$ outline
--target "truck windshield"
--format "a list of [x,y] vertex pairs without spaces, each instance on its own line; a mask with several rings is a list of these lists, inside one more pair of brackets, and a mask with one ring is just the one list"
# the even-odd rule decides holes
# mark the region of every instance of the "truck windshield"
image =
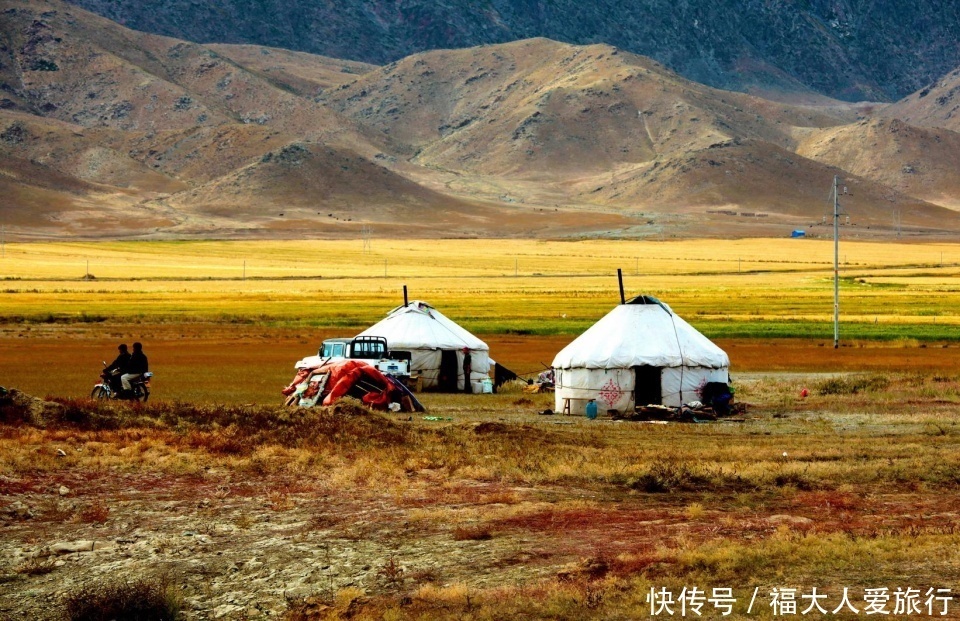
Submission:
[[321,356],[325,357],[343,357],[345,344],[341,342],[336,342],[334,343],[324,343]]

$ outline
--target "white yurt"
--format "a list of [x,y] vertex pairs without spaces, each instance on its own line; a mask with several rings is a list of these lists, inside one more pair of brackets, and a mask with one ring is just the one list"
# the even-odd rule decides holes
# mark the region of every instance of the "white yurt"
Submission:
[[423,387],[444,391],[462,391],[464,387],[464,356],[469,353],[471,360],[470,380],[472,393],[490,392],[484,387],[484,380],[488,380],[491,364],[488,345],[425,302],[415,300],[390,311],[384,319],[362,332],[357,336],[377,336],[384,337],[392,354],[409,353],[411,374],[418,374],[422,377]]
[[729,383],[729,359],[726,353],[673,312],[670,307],[651,296],[638,296],[616,307],[557,354],[553,362],[556,390],[556,411],[583,415],[588,401],[596,399],[599,412],[615,410],[621,413],[632,412],[634,407],[655,404],[676,407],[699,399],[698,388],[708,382]]

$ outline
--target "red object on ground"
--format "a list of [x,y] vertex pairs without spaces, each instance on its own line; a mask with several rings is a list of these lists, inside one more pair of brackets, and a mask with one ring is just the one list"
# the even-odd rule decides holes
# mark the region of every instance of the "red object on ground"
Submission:
[[291,383],[281,391],[284,396],[288,396],[294,393],[297,385],[298,385],[304,381],[312,374],[313,370],[312,368],[303,368],[298,370],[297,374]]
[[367,363],[357,360],[340,360],[315,367],[303,368],[298,371],[293,381],[281,392],[288,396],[295,392],[297,386],[316,373],[328,373],[329,377],[326,383],[326,395],[321,405],[328,406],[346,394],[358,384],[365,394],[360,398],[364,404],[375,409],[386,410],[391,401],[392,384],[379,370]]
[[320,372],[329,372],[330,376],[327,383],[329,392],[324,399],[323,405],[330,405],[346,394],[358,383],[363,383],[362,389],[367,392],[360,400],[365,404],[376,409],[386,409],[390,402],[390,393],[391,384],[381,372],[367,363],[357,360],[347,360],[330,364],[323,366]]
[[802,398],[806,398],[809,394],[809,390],[805,387],[801,389],[800,393],[800,397]]

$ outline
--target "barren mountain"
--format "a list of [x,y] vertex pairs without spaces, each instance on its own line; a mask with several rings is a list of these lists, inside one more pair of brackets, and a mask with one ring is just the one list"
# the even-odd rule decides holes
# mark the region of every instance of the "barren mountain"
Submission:
[[875,237],[892,233],[890,211],[900,213],[906,229],[927,234],[960,230],[960,216],[940,206],[955,207],[960,193],[953,164],[958,134],[871,119],[879,107],[815,98],[807,105],[791,105],[709,87],[686,80],[654,61],[604,45],[576,46],[540,39],[461,50],[425,52],[382,67],[255,46],[201,45],[135,32],[57,0],[0,0],[0,186],[7,198],[0,215],[23,236],[326,236],[358,233],[364,224],[390,235],[778,235],[825,212],[832,176],[840,174],[857,193],[850,198],[860,223]]
[[[279,229],[305,227],[329,228],[347,222],[376,220],[399,223],[408,218],[414,221],[432,220],[448,209],[453,213],[469,210],[469,205],[431,191],[361,157],[323,146],[295,142],[264,154],[254,162],[188,191],[179,193],[164,202],[181,213],[221,219],[221,225],[241,223],[250,228],[265,226]],[[360,227],[349,225],[355,232]]]
[[[856,226],[890,228],[894,211],[901,214],[903,223],[916,228],[938,228],[945,222],[956,220],[956,214],[861,177],[843,173],[837,168],[817,163],[770,143],[753,140],[744,141],[734,140],[706,150],[658,160],[648,165],[601,180],[604,184],[595,188],[583,187],[598,201],[610,203],[630,203],[654,212],[663,204],[672,204],[675,213],[686,213],[707,218],[728,230],[731,216],[768,220],[773,216],[775,222],[791,222],[798,226],[820,223],[831,210],[832,176],[840,173],[850,193],[843,197],[845,213],[850,214]],[[745,205],[757,205],[757,212],[743,210]]]
[[530,209],[517,209],[439,193],[359,156],[314,144],[294,142],[264,155],[257,161],[201,186],[148,204],[162,211],[169,210],[184,217],[186,225],[170,228],[176,234],[202,234],[230,228],[237,235],[270,236],[360,236],[363,225],[375,224],[378,234],[415,236],[508,234],[537,228],[544,235],[565,235],[588,228],[621,227],[629,223],[629,219],[613,214],[590,215],[577,211],[560,213],[545,223]]
[[927,127],[944,128],[960,133],[960,68],[958,68],[936,82],[908,96],[885,109],[883,115],[889,118],[898,118],[915,125]]
[[649,161],[659,156],[698,150],[735,136],[763,140],[791,149],[795,144],[790,128],[832,126],[856,120],[856,108],[838,104],[833,109],[790,106],[736,93],[721,91],[687,81],[655,62],[602,45],[579,47],[538,39],[495,46],[420,54],[367,73],[352,83],[326,92],[321,100],[358,122],[378,129],[418,152],[414,162],[429,166],[487,174],[563,176],[607,170],[612,166]]
[[[476,193],[479,179],[497,179],[500,193],[533,202],[603,206],[631,213],[683,214],[722,221],[722,229],[728,229],[727,212],[759,213],[781,224],[819,220],[826,207],[830,181],[864,144],[845,147],[852,135],[811,155],[797,150],[812,135],[861,126],[855,121],[874,107],[846,105],[793,106],[691,83],[652,61],[602,45],[578,47],[541,39],[473,49],[423,53],[366,73],[351,84],[327,91],[321,99],[358,122],[379,129],[418,154],[411,161],[433,170],[440,169],[458,176],[448,187]],[[945,200],[951,190],[960,186],[945,169],[935,192],[920,184],[901,184],[901,178],[871,176],[856,168],[858,192],[855,201],[861,223],[890,226],[890,209],[905,213],[905,222],[928,227],[957,216],[910,196],[910,190],[922,190],[921,196]],[[960,137],[944,130],[942,138],[946,149]],[[552,197],[537,191],[552,186]]]
[[881,183],[901,193],[954,209],[960,208],[960,134],[948,130],[915,127],[897,119],[889,120],[877,119],[818,131],[813,133],[798,146],[798,154],[845,170],[855,175]]
[[105,128],[83,128],[75,125],[24,113],[0,110],[0,156],[30,160],[33,164],[45,167],[86,182],[148,192],[171,193],[187,188],[186,184],[154,170],[144,162],[137,161],[128,154],[131,133]]
[[721,88],[759,93],[800,94],[819,93],[846,100],[896,101],[960,65],[956,34],[960,29],[958,4],[942,0],[871,0],[807,0],[803,2],[771,2],[728,0],[573,1],[509,0],[422,2],[418,0],[340,0],[333,2],[265,0],[255,3],[238,0],[160,0],[148,3],[107,0],[73,0],[77,4],[136,29],[199,42],[259,44],[381,64],[427,50],[461,48],[541,37],[581,45],[603,42],[656,59],[687,78]]
[[294,51],[250,45],[233,45],[211,44],[204,46],[217,54],[234,62],[238,65],[266,80],[278,88],[292,92],[303,97],[315,97],[325,89],[334,88],[353,81],[358,76],[377,68],[377,65],[330,58]]

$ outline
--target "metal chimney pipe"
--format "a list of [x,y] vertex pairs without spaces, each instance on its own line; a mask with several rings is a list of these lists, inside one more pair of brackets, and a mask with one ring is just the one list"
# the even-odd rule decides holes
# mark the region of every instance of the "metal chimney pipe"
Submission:
[[405,308],[408,304],[408,299],[407,286],[403,284],[403,291],[404,306]]
[[621,304],[625,304],[625,297],[623,284],[622,271],[619,267],[617,270],[618,274],[619,290],[620,294]]

